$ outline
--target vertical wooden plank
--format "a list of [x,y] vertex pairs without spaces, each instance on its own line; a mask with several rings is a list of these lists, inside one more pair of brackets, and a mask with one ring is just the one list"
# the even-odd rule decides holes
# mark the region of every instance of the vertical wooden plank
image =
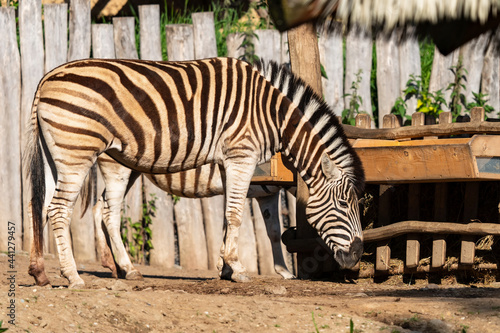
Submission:
[[[220,256],[220,250],[223,240],[222,234],[224,218],[225,198],[223,195],[202,199],[203,214],[205,225],[205,231],[207,240],[208,264],[209,269],[216,269],[217,262]],[[194,46],[195,59],[200,59],[217,57],[217,49],[214,20],[214,15],[212,12],[192,13],[193,24]],[[240,240],[247,240],[239,242],[239,251],[243,254],[242,261],[245,260],[250,266],[245,266],[250,272],[258,272],[256,257],[252,258],[251,254],[256,253],[253,223],[251,216],[250,209],[247,209],[248,212],[243,215],[242,225],[240,229]]]
[[[274,263],[273,256],[269,255],[272,253],[272,248],[267,234],[265,222],[261,212],[260,205],[256,199],[251,199],[251,202],[253,214],[253,220],[255,232],[256,239],[258,260],[259,274],[266,275],[271,275],[275,273],[274,268]],[[278,223],[278,221],[272,221],[274,222]]]
[[[484,57],[483,69],[481,77],[481,93],[489,95],[486,97],[489,105],[490,105],[496,110],[500,110],[500,54],[498,53],[494,43],[490,42],[487,48],[485,58]],[[495,35],[493,39],[498,40],[500,37],[500,28],[497,28]]]
[[[44,7],[44,25],[45,47],[45,72],[49,72],[51,70],[67,61],[68,27],[68,4],[46,4]],[[51,253],[56,253],[55,241],[52,232],[52,226],[48,223],[44,229],[44,248]]]
[[355,126],[361,128],[366,129],[370,129],[371,127],[372,122],[371,117],[367,114],[363,114],[358,114],[355,119]]
[[320,33],[319,45],[321,64],[323,65],[327,78],[322,77],[322,83],[323,93],[325,100],[332,108],[336,115],[341,115],[344,108],[344,101],[343,97],[344,93],[343,80],[343,45],[342,26],[337,24],[334,31],[328,32],[322,29]]
[[[378,227],[390,224],[391,220],[392,194],[391,194],[393,186],[388,185],[379,185],[379,199],[378,222]],[[375,267],[376,272],[383,275],[389,270],[390,265],[391,249],[389,245],[390,240],[385,240],[383,241],[377,242],[376,252]],[[382,124],[383,128],[393,128],[397,122],[394,117],[387,115],[382,119]]]
[[[292,29],[288,32],[288,40],[291,64],[293,72],[300,77],[311,86],[313,90],[322,95],[319,53],[316,32],[312,24],[304,24],[296,28]],[[317,237],[317,233],[306,220],[305,209],[309,193],[307,186],[301,177],[297,177],[297,193],[296,197],[297,211],[297,238],[308,238]],[[308,278],[324,271],[318,258],[313,257],[313,253],[297,253],[297,259],[298,263],[297,268],[299,278]],[[330,265],[334,261],[330,259]]]
[[220,254],[220,250],[223,240],[224,207],[225,196],[221,195],[210,198],[205,198],[201,199],[206,237],[208,256],[208,269],[216,269]]
[[[26,135],[28,131],[26,127],[29,117],[34,96],[37,86],[44,73],[44,53],[41,14],[41,0],[34,0],[32,1],[21,1],[19,4],[19,31],[21,58],[21,70],[22,82],[20,122],[21,147],[24,148],[26,144]],[[29,235],[28,231],[30,226],[26,208],[24,209],[23,216],[23,226],[26,234]],[[26,190],[23,193],[23,206],[27,207],[30,197]],[[29,250],[29,241],[22,245],[24,250]]]
[[[420,258],[420,238],[418,234],[407,234],[406,261],[405,263],[408,268],[417,268]],[[416,184],[409,184],[408,203],[408,220],[420,220],[420,202],[421,184]],[[412,126],[421,126],[425,125],[425,114],[418,112],[412,113]]]
[[483,34],[463,45],[460,49],[460,54],[462,57],[464,66],[467,71],[467,81],[464,83],[466,87],[465,94],[467,102],[473,102],[473,97],[472,92],[478,93],[480,91],[481,75],[483,67],[484,58],[488,40],[489,39],[488,34]]
[[113,59],[116,57],[115,53],[114,38],[113,29],[113,25],[109,24],[92,24],[91,30],[92,32],[92,50],[93,58],[108,59]]
[[192,25],[184,24],[173,24],[169,25],[166,25],[167,52],[169,61],[192,60],[194,59],[194,42],[193,29]]
[[65,3],[61,4],[46,4],[44,7],[44,17],[45,39],[45,71],[48,72],[54,68],[66,62],[67,61],[68,39],[68,5]]
[[150,253],[150,265],[168,268],[174,267],[175,261],[175,250],[174,227],[174,216],[173,201],[171,196],[158,188],[148,179],[145,176],[143,180],[144,192],[147,200],[151,200],[151,194],[153,194],[156,199],[156,212],[152,219],[151,232],[152,230],[152,242],[153,248]]
[[140,36],[140,59],[146,60],[161,61],[162,59],[161,39],[160,24],[160,5],[141,5],[139,8]]
[[135,18],[131,17],[114,17],[113,20],[114,38],[115,50],[115,54],[117,59],[138,59],[138,53],[136,48],[135,31]]
[[[69,28],[69,44],[67,60],[71,61],[88,58],[90,56],[91,46],[91,8],[89,0],[72,0],[70,3]],[[72,216],[71,231],[73,238],[73,245],[75,258],[85,260],[95,260],[96,252],[94,223],[91,209],[87,210],[85,216],[81,217],[81,198],[79,198],[75,205],[75,209]]]
[[228,57],[232,57],[237,59],[241,58],[244,54],[245,50],[241,46],[244,40],[244,35],[240,33],[232,33],[227,36],[226,41],[228,53]]
[[70,61],[87,58],[90,56],[91,42],[91,11],[90,0],[72,0],[70,3],[69,37],[68,61]]
[[194,45],[194,49],[195,59],[202,59],[206,58],[217,57],[217,47],[215,31],[214,15],[213,12],[202,12],[198,13],[192,13],[193,27]]
[[[465,190],[463,223],[468,223],[477,218],[479,193],[479,182],[467,182]],[[463,236],[462,235],[460,264],[471,265],[474,263],[475,251],[475,239],[477,238],[472,235],[467,235]],[[483,108],[479,107],[475,107],[471,109],[471,123],[479,123],[484,121],[485,112]]]
[[[412,28],[407,28],[408,37],[402,41],[399,47],[400,82],[400,88],[401,96],[403,96],[402,91],[406,88],[406,84],[409,79],[411,74],[417,77],[421,75],[420,50],[418,41],[414,33]],[[406,102],[408,109],[407,114],[411,114],[415,112],[417,107],[417,99],[414,97]]]
[[257,260],[257,252],[256,235],[254,227],[254,223],[252,218],[251,207],[251,199],[246,199],[245,204],[244,210],[242,218],[242,223],[239,232],[238,244],[239,258],[242,264],[247,270],[248,272],[255,273],[259,273],[259,268]]
[[[202,202],[198,199],[190,199],[182,198],[175,206],[175,222],[177,226],[179,241],[179,253],[189,254],[190,251],[200,251],[201,253],[192,254],[187,257],[180,254],[181,266],[185,267],[185,260],[191,257],[194,262],[187,264],[206,269],[209,267],[209,254],[207,246],[207,238],[204,228],[203,211]],[[167,50],[168,59],[172,61],[189,60],[195,59],[194,48],[194,29],[192,25],[178,24],[166,25]],[[191,209],[191,214],[196,217],[196,220],[186,221],[178,215],[178,209]],[[214,256],[220,254],[220,244],[213,249],[215,240],[211,240],[211,246],[210,261],[213,266]],[[188,238],[191,238],[197,242],[191,244]],[[182,224],[192,223],[188,226]],[[184,234],[187,230],[189,234]],[[213,233],[210,237],[215,237]],[[181,240],[184,239],[184,244]],[[200,219],[198,222],[198,215]]]
[[208,260],[205,233],[204,232],[201,200],[197,199],[181,198],[174,206],[175,222],[177,226],[179,249],[180,264],[183,268],[190,269],[202,269],[206,270],[208,267]]
[[255,30],[254,33],[258,36],[253,41],[255,49],[255,54],[261,59],[267,62],[272,60],[278,63],[282,62],[281,61],[281,37],[280,33],[276,30],[267,29]]
[[395,101],[401,94],[399,54],[399,50],[397,46],[397,33],[393,32],[389,38],[385,37],[379,37],[376,41],[377,67],[377,81],[378,103],[378,107],[379,123],[385,114],[390,114],[391,109]]
[[[448,184],[444,183],[437,183],[435,186],[434,217],[434,221],[445,222],[447,218]],[[435,268],[444,266],[446,259],[446,235],[433,235],[433,241],[431,263],[431,267]],[[444,112],[439,115],[439,124],[447,124],[452,122],[452,116],[451,112]]]
[[[437,48],[435,48],[432,67],[430,80],[429,83],[429,92],[435,92],[441,90],[443,94],[446,101],[450,100],[451,90],[446,90],[449,84],[453,82],[454,78],[453,74],[450,70],[451,67],[456,65],[458,60],[459,50],[453,52],[446,56],[442,55]],[[447,111],[448,109],[446,105],[442,105],[443,110]]]
[[[289,226],[290,228],[294,228],[297,226],[296,213],[297,209],[296,208],[296,197],[288,191],[285,191],[286,195],[286,207],[288,212]],[[291,256],[291,263],[287,262],[288,266],[289,267],[293,267],[293,273],[296,277],[298,273],[297,270],[297,255],[298,254],[294,253]],[[286,248],[283,243],[283,253],[287,253]]]
[[290,58],[288,50],[288,36],[286,32],[284,32],[280,34],[281,38],[281,44],[280,49],[281,53],[280,62],[282,64],[289,64],[290,62]]
[[[117,59],[138,59],[138,53],[136,48],[135,31],[135,19],[132,17],[113,17],[113,31],[115,55]],[[130,218],[132,223],[134,223],[142,220],[143,191],[142,187],[142,183],[143,176],[140,176],[135,182],[126,195],[124,203],[123,216]],[[129,241],[132,238],[133,230],[128,224],[127,228]]]
[[[156,212],[151,226],[152,234],[152,242],[153,248],[150,254],[150,265],[168,268],[175,266],[175,242],[173,201],[171,196],[157,187],[145,177],[143,179],[144,195],[146,200],[150,199],[152,194],[156,199]],[[143,5],[139,7],[140,29],[140,56],[142,60],[162,61],[160,25],[160,10],[159,5]]]
[[[362,79],[359,85],[358,93],[362,100],[360,111],[364,111],[370,115],[372,119],[372,124],[374,126],[371,99],[370,84],[370,80],[372,65],[372,61],[373,43],[371,34],[365,31],[358,29],[350,29],[346,37],[346,56],[344,90],[344,94],[351,94],[351,89],[352,83],[356,81],[356,74],[361,71],[361,77]],[[344,97],[344,106],[349,105],[350,99],[350,96]]]
[[29,224],[26,220],[23,229],[22,197],[21,188],[22,190],[21,146],[19,128],[25,123],[27,118],[20,117],[21,109],[21,69],[20,56],[17,42],[16,23],[16,15],[14,7],[2,7],[0,11],[0,25],[2,29],[0,36],[0,143],[0,160],[2,164],[0,171],[0,213],[2,217],[2,227],[0,231],[0,251],[8,251],[8,232],[7,225],[8,221],[15,223],[16,250],[26,250],[30,248],[29,229]]

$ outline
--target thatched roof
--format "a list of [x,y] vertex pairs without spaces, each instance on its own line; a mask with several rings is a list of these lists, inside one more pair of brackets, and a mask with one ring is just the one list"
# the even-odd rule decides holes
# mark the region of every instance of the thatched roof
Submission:
[[500,24],[500,0],[311,0],[268,0],[270,14],[279,30],[285,30],[308,21],[323,21],[330,19],[343,22],[350,28],[355,26],[378,33],[385,33],[390,32],[399,27],[415,25],[420,34],[430,35],[435,41],[441,52],[446,54],[469,40],[486,31],[494,29]]

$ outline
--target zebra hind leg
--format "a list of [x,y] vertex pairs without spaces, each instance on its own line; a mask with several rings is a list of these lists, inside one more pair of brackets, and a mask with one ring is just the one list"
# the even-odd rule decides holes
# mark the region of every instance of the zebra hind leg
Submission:
[[118,163],[112,159],[101,155],[98,160],[99,166],[104,179],[106,189],[105,193],[103,219],[109,237],[110,245],[120,273],[119,276],[129,280],[143,280],[142,274],[133,266],[128,255],[122,240],[120,231],[121,221],[121,205],[126,194],[140,174]]
[[97,244],[99,253],[100,253],[101,263],[102,266],[111,270],[111,274],[114,279],[118,277],[117,267],[114,260],[110,247],[108,243],[109,239],[106,235],[105,227],[103,221],[104,199],[104,192],[93,208],[93,214],[96,233]]

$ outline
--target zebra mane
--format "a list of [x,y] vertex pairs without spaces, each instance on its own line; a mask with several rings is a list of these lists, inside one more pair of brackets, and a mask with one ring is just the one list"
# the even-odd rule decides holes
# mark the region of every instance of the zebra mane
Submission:
[[313,127],[320,128],[319,135],[322,136],[327,152],[337,166],[345,172],[358,194],[362,193],[364,189],[365,177],[361,161],[350,144],[338,119],[336,114],[320,96],[314,92],[312,88],[300,78],[291,72],[288,65],[280,65],[273,61],[268,62],[262,60],[253,65],[274,87],[278,89],[284,94],[304,113]]

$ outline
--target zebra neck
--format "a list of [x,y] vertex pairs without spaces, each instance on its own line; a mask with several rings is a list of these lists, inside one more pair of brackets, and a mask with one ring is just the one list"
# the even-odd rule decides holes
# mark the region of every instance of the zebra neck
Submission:
[[282,152],[287,159],[292,163],[301,177],[310,188],[317,186],[324,180],[321,173],[320,166],[321,157],[326,151],[324,143],[312,125],[298,108],[293,108],[285,118],[281,131],[282,141]]

